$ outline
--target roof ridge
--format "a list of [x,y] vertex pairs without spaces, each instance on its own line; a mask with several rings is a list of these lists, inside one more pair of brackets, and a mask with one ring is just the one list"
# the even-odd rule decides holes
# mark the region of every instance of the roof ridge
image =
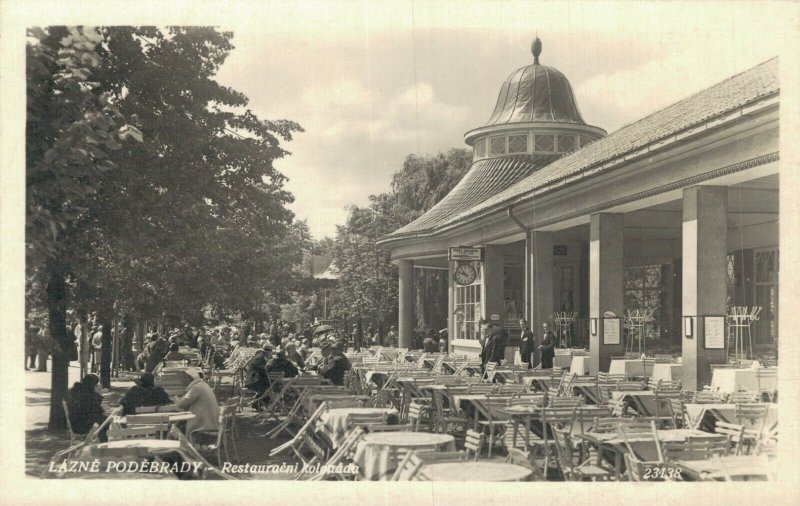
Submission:
[[766,65],[774,60],[778,60],[779,56],[775,56],[754,66],[732,75],[720,81],[699,90],[685,97],[662,108],[654,111],[638,119],[624,125],[615,130],[607,135],[607,137],[613,135],[622,130],[630,126],[644,121],[648,119],[652,116],[677,106],[695,97],[700,94],[717,87],[744,74],[754,71],[760,67]]

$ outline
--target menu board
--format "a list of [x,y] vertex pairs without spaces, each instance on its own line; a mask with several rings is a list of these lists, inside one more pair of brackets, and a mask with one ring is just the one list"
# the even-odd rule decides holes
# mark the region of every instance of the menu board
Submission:
[[725,316],[706,316],[704,319],[704,345],[706,349],[725,349]]
[[621,320],[618,318],[603,318],[603,345],[617,345],[621,343]]

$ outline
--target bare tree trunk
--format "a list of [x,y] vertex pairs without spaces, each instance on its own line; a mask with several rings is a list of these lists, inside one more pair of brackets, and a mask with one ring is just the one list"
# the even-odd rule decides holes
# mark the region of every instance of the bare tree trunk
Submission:
[[[68,388],[68,366],[66,318],[67,286],[62,271],[55,261],[50,261],[48,265],[49,277],[46,292],[49,321],[49,334],[55,344],[52,350],[52,362],[50,408],[48,427],[49,431],[63,431],[66,427],[66,418],[62,404]],[[47,358],[40,354],[39,359],[41,364]]]
[[103,308],[100,312],[99,318],[102,323],[102,338],[100,364],[100,374],[101,386],[106,389],[110,389],[111,385],[112,336],[113,311],[109,308]]

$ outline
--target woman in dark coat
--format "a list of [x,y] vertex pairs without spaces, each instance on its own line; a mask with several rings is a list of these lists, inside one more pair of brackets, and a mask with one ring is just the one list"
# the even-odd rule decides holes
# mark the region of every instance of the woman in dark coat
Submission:
[[99,377],[94,374],[87,374],[80,382],[76,382],[69,391],[67,404],[69,413],[69,419],[73,432],[77,434],[87,434],[95,423],[100,425],[106,420],[106,415],[102,407],[102,402],[103,398],[97,390],[99,383]]

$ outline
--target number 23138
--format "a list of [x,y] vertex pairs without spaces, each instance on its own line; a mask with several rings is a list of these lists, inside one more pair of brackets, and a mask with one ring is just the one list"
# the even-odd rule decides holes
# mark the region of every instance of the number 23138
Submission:
[[681,469],[677,467],[663,466],[643,466],[642,480],[676,480],[681,478]]

